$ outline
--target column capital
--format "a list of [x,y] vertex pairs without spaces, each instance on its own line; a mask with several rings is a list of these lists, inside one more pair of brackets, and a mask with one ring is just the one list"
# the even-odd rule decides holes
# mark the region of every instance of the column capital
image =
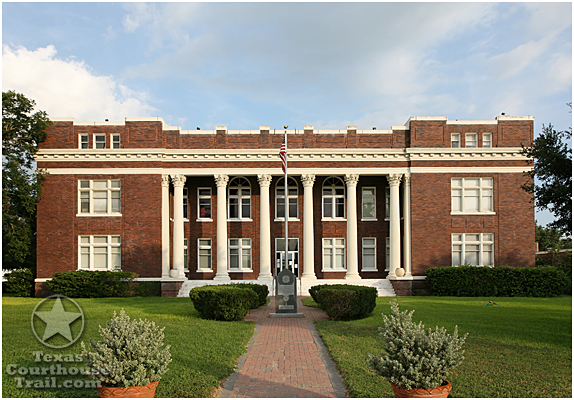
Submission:
[[217,187],[224,187],[226,186],[228,181],[229,181],[229,176],[225,174],[215,174],[214,177]]
[[316,178],[315,174],[302,174],[301,177],[302,182],[304,187],[312,187],[314,184]]
[[185,184],[186,180],[186,176],[182,174],[174,174],[169,176],[171,177],[175,188],[176,187],[183,187]]
[[356,186],[358,182],[359,178],[359,174],[346,174],[345,177],[345,181],[347,186]]
[[271,175],[267,174],[258,174],[257,177],[259,183],[261,187],[269,187],[271,183],[272,177]]
[[399,186],[402,176],[402,174],[389,174],[387,177],[387,179],[389,183],[390,186]]
[[168,175],[162,175],[162,187],[169,187],[170,181],[170,176]]
[[405,175],[404,173],[404,182],[406,185],[410,185],[411,174],[410,173],[406,173]]

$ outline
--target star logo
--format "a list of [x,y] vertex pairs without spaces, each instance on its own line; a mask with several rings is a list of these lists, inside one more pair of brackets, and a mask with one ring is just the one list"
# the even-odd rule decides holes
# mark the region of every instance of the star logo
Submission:
[[[33,332],[37,339],[43,344],[48,347],[58,349],[69,347],[79,339],[84,328],[84,315],[82,310],[78,304],[72,299],[61,295],[54,295],[48,297],[36,305],[32,313],[31,324]],[[44,329],[42,334],[41,330],[42,325]],[[64,304],[68,305],[65,308]],[[82,320],[76,323],[80,319]]]

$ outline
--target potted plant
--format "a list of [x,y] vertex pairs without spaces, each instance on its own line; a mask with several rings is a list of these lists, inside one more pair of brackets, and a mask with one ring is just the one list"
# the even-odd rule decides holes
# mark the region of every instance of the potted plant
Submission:
[[170,346],[163,347],[164,329],[156,327],[155,322],[146,320],[131,320],[122,308],[118,316],[114,310],[113,318],[108,322],[106,328],[98,327],[103,340],[97,342],[90,338],[90,343],[93,351],[88,351],[82,341],[82,355],[87,362],[89,369],[89,375],[100,382],[101,387],[97,389],[101,397],[154,397],[156,388],[162,375],[168,370],[167,366],[171,361]]
[[459,338],[457,326],[451,336],[444,327],[426,331],[421,321],[417,324],[412,321],[413,311],[400,312],[396,299],[391,304],[391,315],[387,316],[383,314],[384,326],[379,328],[379,334],[383,342],[382,346],[384,351],[379,355],[369,355],[369,365],[375,373],[389,381],[395,392],[395,397],[447,397],[453,386],[446,379],[451,369],[459,365],[464,360],[462,347],[468,334]]

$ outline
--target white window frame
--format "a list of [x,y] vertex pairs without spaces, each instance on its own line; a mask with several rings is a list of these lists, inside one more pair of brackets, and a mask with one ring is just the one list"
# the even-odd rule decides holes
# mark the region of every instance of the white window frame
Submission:
[[492,138],[492,133],[483,133],[482,138],[482,147],[487,148],[491,148],[493,147]]
[[[213,272],[212,243],[212,238],[198,238],[197,243],[197,249],[198,247],[197,256],[197,272]],[[208,262],[209,268],[201,268],[202,263],[201,262],[201,257],[208,257]],[[201,254],[201,250],[208,250],[208,255],[203,255]],[[201,244],[201,241],[209,241],[209,244]]]
[[[89,134],[85,133],[86,134],[79,134],[79,149],[89,149]],[[82,140],[85,139],[85,141]],[[86,144],[85,145],[85,146],[82,145]]]
[[460,148],[461,146],[461,137],[460,133],[451,133],[451,148]]
[[[117,266],[121,271],[121,235],[78,235],[78,270],[107,271],[115,270]],[[96,253],[95,248],[102,249],[106,248],[106,268],[94,268],[94,257]],[[82,254],[88,254],[88,266],[82,266]],[[95,243],[95,237],[100,238],[106,238],[106,243]],[[119,265],[114,265],[114,255],[119,255]],[[82,241],[83,237],[88,239],[88,243],[83,243]],[[87,252],[82,252],[82,249],[87,249]],[[117,239],[117,243],[114,243],[113,239]]]
[[[121,135],[119,134],[113,134],[111,135],[110,148],[115,149],[120,149],[121,145]],[[117,143],[117,148],[116,146]]]
[[[77,216],[100,216],[104,217],[109,216],[121,216],[121,179],[78,179],[78,212]],[[106,199],[107,203],[107,212],[94,212],[94,192],[103,192],[106,191],[107,195]],[[119,210],[113,212],[112,193],[119,193]],[[88,199],[88,204],[89,210],[86,212],[82,212],[82,199]],[[94,182],[107,182],[106,188],[94,188]],[[82,187],[82,182],[89,182],[88,187]],[[119,187],[112,187],[112,183],[116,182],[119,184]],[[88,193],[87,197],[81,197],[84,193]]]
[[[197,222],[208,221],[213,221],[212,216],[213,216],[212,199],[212,188],[210,187],[198,187],[197,190]],[[206,199],[210,200],[209,201],[209,206],[210,216],[208,217],[201,217],[201,206],[200,201]],[[201,190],[208,190],[210,195],[200,194]]]
[[[335,272],[346,271],[346,243],[345,238],[322,238],[322,272]],[[342,250],[342,260],[343,265],[339,267],[336,263],[337,259],[337,255],[341,256],[341,252],[337,253],[337,250]],[[330,257],[330,263],[331,267],[326,267],[325,262],[326,257]],[[343,243],[341,244],[337,244],[336,240]],[[329,255],[326,250],[331,250]]]
[[183,190],[183,217],[185,222],[189,222],[189,192],[188,187],[184,187]]
[[[323,182],[321,190],[322,204],[322,220],[326,220],[328,221],[333,220],[342,221],[346,220],[346,187],[342,179],[336,176],[327,177]],[[343,216],[337,216],[337,199],[343,198]],[[331,216],[325,216],[325,200],[327,199],[331,200]],[[337,181],[341,184],[326,186],[326,183],[332,179]],[[329,195],[325,195],[323,191],[327,188],[331,188],[333,192]],[[343,188],[343,194],[336,194],[336,189],[340,189]]]
[[[107,140],[106,139],[106,134],[104,133],[94,133],[93,136],[93,148],[96,149],[105,149]],[[97,138],[99,137],[103,137],[104,139],[103,144],[100,140],[98,143]],[[98,145],[102,145],[102,147],[98,147]]]
[[[362,240],[362,271],[369,272],[369,271],[374,272],[378,271],[377,264],[377,239],[374,237],[363,237]],[[374,257],[374,267],[369,268],[365,267],[365,250],[367,249],[373,249],[374,253],[372,254],[367,254],[369,255],[373,255]],[[365,241],[367,240],[374,241],[374,244],[366,244]]]
[[[468,177],[464,178],[458,177],[453,177],[451,180],[451,215],[495,215],[494,208],[494,179],[491,177]],[[478,210],[465,211],[466,203],[466,198],[476,196],[471,196],[467,194],[470,190],[474,191],[478,190]],[[464,184],[469,181],[479,179],[479,186],[471,186]],[[457,203],[460,203],[460,210],[455,209]],[[488,209],[487,204],[488,198],[491,208],[492,209]],[[457,184],[459,180],[461,184]],[[490,185],[487,184],[490,180]]]
[[[376,203],[377,199],[376,194],[376,187],[372,186],[364,186],[366,187],[362,187],[362,200],[361,204],[362,214],[362,221],[377,221],[377,210]],[[365,216],[365,199],[372,199],[374,208],[373,213],[374,211],[374,215],[373,217],[369,216]],[[365,193],[365,189],[371,189],[373,190],[373,194],[367,194]]]
[[391,249],[390,241],[390,237],[386,237],[386,244],[385,246],[386,250],[385,252],[386,256],[386,260],[385,271],[390,271],[390,247]]
[[[294,178],[290,177],[288,179],[289,186],[288,187],[288,204],[287,208],[290,212],[290,204],[293,199],[295,203],[295,216],[292,216],[289,211],[289,221],[300,221],[298,212],[299,210],[299,189],[297,181]],[[276,184],[275,193],[275,221],[284,221],[286,217],[279,217],[279,199],[285,199],[285,195],[280,195],[279,193],[280,189],[284,191],[284,177],[278,180]],[[295,189],[295,194],[291,194],[292,189]]]
[[385,189],[385,221],[390,221],[390,186],[386,186]]
[[[252,204],[252,197],[251,182],[247,178],[243,177],[234,177],[230,182],[228,189],[228,221],[252,221],[252,212],[251,208]],[[231,217],[231,199],[237,199],[238,209],[238,217]],[[244,202],[248,199],[249,206],[249,216],[243,216],[243,208]],[[243,178],[250,186],[245,186],[243,185],[239,186],[233,182],[238,181]],[[238,188],[238,195],[231,195],[231,190],[237,188]],[[245,195],[241,192],[246,188],[250,189],[249,190],[249,195]]]
[[[466,133],[465,136],[465,148],[477,148],[478,146],[478,134],[476,133]],[[471,145],[468,144],[470,143]]]
[[[452,258],[451,265],[455,266],[466,265],[469,251],[467,251],[467,247],[472,246],[478,246],[478,262],[475,266],[483,266],[494,267],[494,233],[453,233],[451,236],[451,246]],[[486,252],[490,253],[491,264],[486,265],[484,263],[484,256]],[[478,236],[478,240],[472,240],[475,236]]]
[[189,244],[188,238],[184,238],[183,248],[184,250],[184,270],[185,272],[189,272],[189,250],[188,252],[189,247],[188,242]]
[[[253,263],[252,256],[252,240],[249,238],[229,238],[228,241],[228,270],[230,273],[239,272],[253,272],[252,267]],[[231,268],[231,249],[238,250],[238,262],[239,268]],[[250,267],[243,267],[243,257],[248,255]],[[248,241],[248,243],[244,243],[244,241]],[[236,243],[233,241],[237,241]]]

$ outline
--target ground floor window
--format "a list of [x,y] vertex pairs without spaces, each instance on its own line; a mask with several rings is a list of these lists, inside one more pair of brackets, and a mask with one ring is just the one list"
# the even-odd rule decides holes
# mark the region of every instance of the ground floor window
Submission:
[[492,233],[456,233],[452,235],[452,266],[464,265],[485,266],[494,266],[494,239]]
[[120,235],[83,235],[79,237],[79,269],[92,270],[106,270],[121,269],[121,240]]
[[362,271],[377,271],[376,256],[376,238],[362,238]]
[[387,237],[386,240],[386,262],[385,271],[390,271],[390,237]]
[[345,238],[323,238],[323,271],[345,270],[346,266],[345,263]]
[[188,238],[184,238],[184,271],[189,271],[188,260]]
[[230,272],[252,271],[252,265],[251,239],[229,239],[229,268]]
[[198,239],[198,271],[212,271],[212,243],[211,239]]

